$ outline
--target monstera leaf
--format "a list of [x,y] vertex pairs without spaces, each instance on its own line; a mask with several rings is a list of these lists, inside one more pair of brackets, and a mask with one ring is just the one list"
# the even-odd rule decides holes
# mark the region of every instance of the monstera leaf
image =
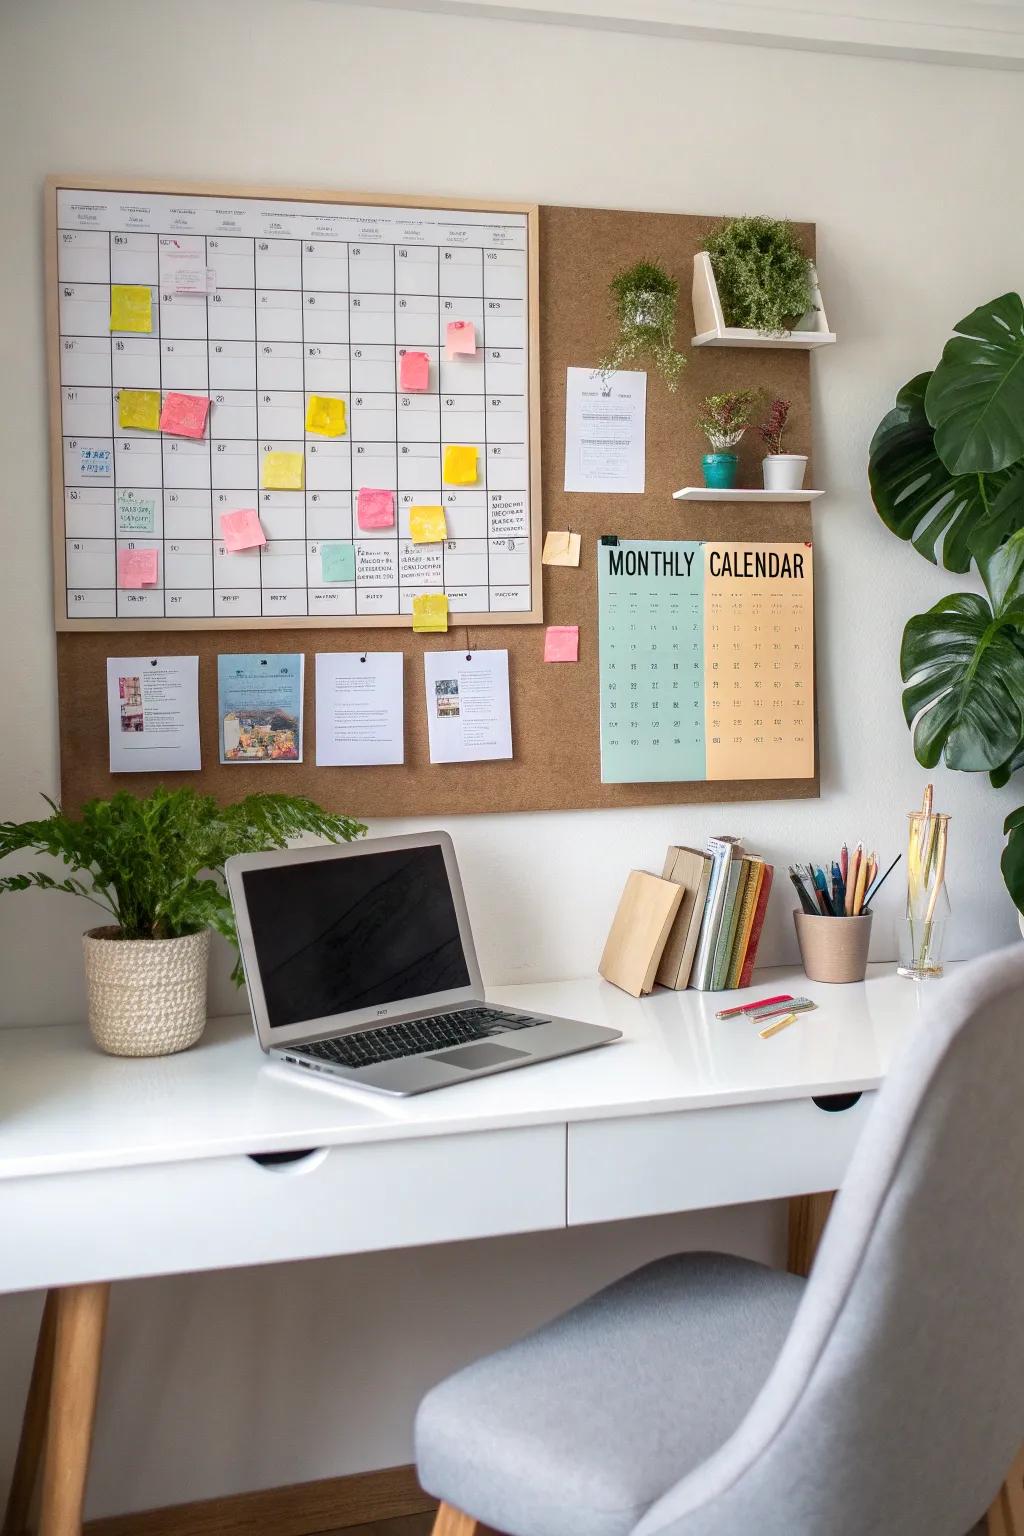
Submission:
[[[920,553],[936,564],[941,549],[942,564],[951,571],[966,573],[972,559],[972,540],[987,528],[986,542],[993,550],[1014,526],[1024,526],[1024,470],[1014,477],[1009,470],[997,475],[951,475],[935,449],[935,431],[926,415],[925,400],[932,374],[924,372],[908,382],[897,394],[895,407],[883,418],[870,443],[869,482],[873,502],[882,520],[900,539],[909,540]],[[1019,522],[1015,522],[1017,502],[997,520],[1001,532],[992,531],[995,506],[1019,476]]]
[[1002,788],[1014,774],[1024,766],[1024,740],[1023,738],[1009,759],[997,769],[991,770],[989,777],[994,788]]
[[945,346],[941,360],[928,382],[925,399],[927,416],[935,430],[935,450],[952,475],[995,473],[1024,458],[1024,303],[1017,293],[1008,293],[976,309],[953,328],[957,333]]
[[905,628],[901,650],[901,674],[906,685],[902,703],[907,724],[914,729],[914,752],[922,766],[932,768],[942,756],[949,768],[967,771],[999,770],[1011,759],[1024,736],[1024,651],[1017,626],[1024,616],[994,614],[989,602],[980,594],[960,593],[942,599],[927,612],[911,619]]
[[1005,883],[1018,911],[1024,913],[1024,806],[1007,816],[1004,826],[1004,832],[1009,838],[1001,858],[1001,869]]

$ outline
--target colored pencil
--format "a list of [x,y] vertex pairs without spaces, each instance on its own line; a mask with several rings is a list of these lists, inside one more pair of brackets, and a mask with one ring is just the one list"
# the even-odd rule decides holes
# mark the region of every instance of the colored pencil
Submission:
[[863,844],[858,842],[850,859],[848,876],[846,882],[844,913],[847,917],[853,915],[853,903],[860,866],[863,856]]
[[890,865],[882,875],[876,878],[869,890],[865,893],[864,902],[865,910],[869,905],[875,895],[901,858],[901,854],[897,854]]

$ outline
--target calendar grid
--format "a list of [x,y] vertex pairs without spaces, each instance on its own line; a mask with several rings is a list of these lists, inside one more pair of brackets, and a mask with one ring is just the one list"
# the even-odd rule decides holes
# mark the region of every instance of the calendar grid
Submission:
[[[536,476],[531,466],[530,355],[529,215],[382,205],[381,209],[237,197],[92,193],[80,203],[58,188],[51,232],[57,247],[57,400],[65,477],[54,493],[64,551],[59,613],[70,628],[156,623],[260,626],[261,622],[406,623],[415,590],[446,590],[452,622],[535,622],[539,617]],[[119,425],[117,401],[123,389],[209,396],[205,442]],[[114,280],[153,289],[152,330],[111,334],[107,318]],[[257,505],[267,543],[250,554],[225,554],[218,514]],[[306,469],[302,491],[263,491],[260,467],[267,447],[303,453]],[[397,499],[394,527],[378,532],[358,528],[357,489],[389,484]],[[343,398],[348,440],[306,433],[306,407],[312,394]],[[445,506],[448,536],[436,546],[411,543],[407,506],[436,500]],[[158,550],[157,582],[122,590],[116,551],[131,545]],[[425,348],[430,359],[429,390],[402,399],[398,373],[403,352]],[[323,542],[351,541],[356,562],[352,581],[325,582],[321,567]],[[445,444],[477,444],[477,476],[468,486],[445,481]],[[210,295],[175,287],[178,246],[217,276]],[[476,329],[476,355],[446,359],[445,332],[449,319],[471,320]]]

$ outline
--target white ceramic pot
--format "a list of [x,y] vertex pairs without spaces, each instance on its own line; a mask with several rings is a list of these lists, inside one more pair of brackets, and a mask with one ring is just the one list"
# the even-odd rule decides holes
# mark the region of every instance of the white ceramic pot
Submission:
[[802,488],[807,462],[807,455],[785,454],[772,454],[765,457],[763,461],[764,489],[770,491],[798,490]]
[[119,929],[107,926],[83,934],[89,1025],[95,1043],[106,1053],[121,1056],[157,1056],[185,1050],[199,1039],[206,1024],[206,981],[210,935],[208,929],[183,937],[159,940],[125,940],[118,937]]

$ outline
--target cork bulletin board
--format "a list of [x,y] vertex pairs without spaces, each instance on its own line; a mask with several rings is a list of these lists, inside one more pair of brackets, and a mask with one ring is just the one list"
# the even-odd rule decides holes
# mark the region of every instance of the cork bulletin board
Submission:
[[[692,320],[689,297],[693,258],[716,217],[545,207],[540,208],[540,380],[543,527],[576,531],[583,537],[580,567],[543,567],[543,624],[579,624],[581,656],[577,665],[543,664],[543,625],[457,625],[444,636],[416,635],[405,629],[283,629],[218,632],[57,633],[63,796],[68,808],[122,788],[144,795],[154,787],[154,775],[109,775],[106,728],[106,657],[121,654],[199,655],[203,768],[200,774],[169,775],[167,782],[189,784],[229,801],[260,789],[306,793],[328,808],[364,818],[816,797],[819,778],[602,785],[600,777],[596,547],[603,534],[633,539],[811,540],[810,504],[674,502],[672,492],[699,482],[704,440],[692,420],[704,395],[752,385],[791,401],[790,451],[811,453],[809,353],[798,349],[691,348]],[[613,273],[644,258],[661,263],[681,284],[677,343],[690,360],[674,396],[652,370],[648,378],[646,492],[642,495],[567,494],[563,490],[566,368],[594,365],[615,334],[608,288]],[[317,651],[401,650],[405,656],[405,765],[361,768],[317,768],[313,760],[314,658]],[[426,649],[475,647],[509,650],[514,760],[447,765],[428,762],[422,655]],[[222,765],[218,763],[217,655],[224,652],[305,652],[305,761],[297,765]],[[759,484],[758,446],[749,432],[740,447],[740,484]],[[813,256],[813,225],[796,229]]]

